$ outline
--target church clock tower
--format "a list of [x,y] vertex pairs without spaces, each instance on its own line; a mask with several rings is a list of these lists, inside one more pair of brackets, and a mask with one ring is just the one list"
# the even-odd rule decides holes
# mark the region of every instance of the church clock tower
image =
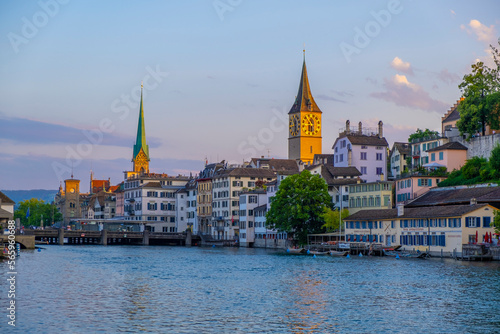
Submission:
[[142,92],[143,86],[141,82],[141,92],[140,111],[139,115],[137,135],[136,142],[133,148],[133,156],[132,160],[133,164],[133,172],[138,173],[149,173],[149,163],[150,159],[149,154],[149,148],[146,143],[145,124],[144,120],[143,103],[143,96]]
[[293,159],[312,164],[315,154],[322,154],[321,119],[322,113],[314,100],[310,90],[305,60],[305,50],[304,52],[304,59],[298,93],[295,101],[289,112],[289,131],[288,158]]

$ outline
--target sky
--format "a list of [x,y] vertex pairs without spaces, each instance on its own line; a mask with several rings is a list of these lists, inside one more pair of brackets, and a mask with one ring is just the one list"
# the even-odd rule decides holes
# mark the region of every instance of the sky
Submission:
[[150,152],[150,172],[174,174],[197,174],[207,162],[225,160],[230,163],[241,163],[255,157],[288,158],[288,114],[297,93],[305,47],[305,57],[312,94],[323,113],[323,154],[332,154],[331,147],[347,119],[355,126],[361,121],[365,127],[375,127],[380,119],[384,124],[384,134],[391,147],[394,141],[405,141],[417,128],[441,131],[441,118],[462,95],[457,85],[478,59],[492,65],[489,44],[497,45],[500,34],[500,1],[383,1],[283,0],[99,1],[53,0],[25,1],[5,0],[0,6],[0,189],[55,189],[72,174],[82,181],[81,190],[87,192],[91,169],[97,179],[109,179],[115,185],[123,180],[123,171],[131,169],[132,148],[136,137],[141,82],[144,82],[144,109],[147,140]]

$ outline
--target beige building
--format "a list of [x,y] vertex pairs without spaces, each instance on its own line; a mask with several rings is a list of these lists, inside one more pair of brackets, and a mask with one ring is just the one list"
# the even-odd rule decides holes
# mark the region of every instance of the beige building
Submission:
[[55,202],[56,206],[62,214],[63,218],[63,225],[68,225],[72,219],[83,218],[82,213],[81,206],[82,198],[89,194],[80,194],[80,180],[74,179],[72,174],[72,178],[64,181],[64,190],[61,184],[58,192],[55,197]]
[[351,215],[361,210],[370,209],[391,209],[393,204],[392,193],[393,182],[387,181],[378,181],[376,182],[358,183],[353,185],[349,185],[349,211]]

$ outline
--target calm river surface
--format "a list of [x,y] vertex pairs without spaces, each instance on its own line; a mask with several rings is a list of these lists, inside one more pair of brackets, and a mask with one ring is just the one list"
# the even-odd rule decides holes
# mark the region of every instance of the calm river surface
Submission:
[[470,333],[500,333],[500,263],[471,263],[445,259],[430,260],[356,257],[344,258],[297,256],[259,249],[116,246],[53,246],[40,251],[23,251],[17,259],[16,306],[16,328],[7,325],[7,263],[0,263],[2,286],[0,302],[2,311],[0,332],[39,333],[119,333],[146,332],[175,333]]

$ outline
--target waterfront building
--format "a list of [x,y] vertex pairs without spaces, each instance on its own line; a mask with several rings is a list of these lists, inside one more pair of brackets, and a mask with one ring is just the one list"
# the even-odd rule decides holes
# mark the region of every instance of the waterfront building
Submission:
[[447,171],[450,172],[454,170],[458,170],[466,163],[467,157],[467,147],[458,142],[450,142],[434,148],[428,149],[427,152],[430,158],[429,161],[430,164],[436,164],[433,166],[437,168],[442,167],[447,168]]
[[172,232],[176,231],[181,232],[185,231],[187,228],[187,207],[188,203],[187,194],[188,193],[185,186],[175,192],[175,212],[176,210],[175,219],[175,228]]
[[322,112],[316,103],[312,95],[309,84],[305,60],[305,50],[302,71],[297,95],[294,103],[289,112],[289,127],[288,150],[288,158],[306,164],[313,164],[314,154],[322,154]]
[[181,175],[174,177],[165,174],[143,173],[130,176],[124,183],[124,214],[125,220],[140,222],[146,224],[146,230],[153,232],[176,232],[176,192],[184,187],[189,180],[189,178]]
[[431,188],[436,187],[439,183],[447,178],[446,176],[435,176],[419,175],[417,174],[402,178],[395,181],[395,200],[396,204],[405,204],[414,199],[428,192]]
[[225,168],[225,161],[221,161],[220,163],[216,163],[206,164],[204,169],[199,174],[197,181],[197,229],[201,234],[211,234],[212,214],[212,179],[215,173]]
[[320,164],[306,167],[313,175],[318,175],[325,180],[328,186],[328,192],[332,198],[332,202],[335,208],[340,209],[349,208],[349,185],[358,183],[359,178],[361,174],[356,167],[335,167],[331,165]]
[[12,200],[2,192],[0,190],[0,230],[7,227],[7,224],[9,220],[13,220],[14,214],[14,210],[15,202]]
[[407,171],[407,158],[410,157],[411,149],[409,143],[395,142],[391,150],[389,155],[390,167],[388,179],[396,179],[400,178],[403,172]]
[[350,120],[346,120],[346,129],[341,131],[332,148],[334,151],[334,167],[355,167],[363,174],[359,177],[368,182],[374,182],[382,179],[382,177],[387,175],[387,151],[388,145],[387,141],[383,136],[383,122],[379,121],[378,126],[378,130],[367,128],[363,128],[361,122],[359,122],[358,128],[350,128]]
[[85,219],[111,219],[115,217],[116,211],[116,196],[114,193],[103,190],[100,190],[99,192],[90,196],[88,207],[88,212]]
[[375,181],[377,182],[358,183],[354,185],[349,185],[349,213],[353,214],[359,211],[367,209],[374,209],[378,210],[385,209],[391,209],[393,205],[392,194],[393,181]]
[[[191,178],[186,185],[187,198],[186,209],[186,228],[189,228],[194,234],[198,234],[198,229],[197,206],[197,183],[195,178]],[[181,232],[185,230],[179,229],[177,231]]]
[[234,239],[238,237],[239,233],[239,196],[241,192],[255,188],[257,182],[267,182],[272,180],[276,177],[274,171],[267,169],[246,167],[248,168],[236,167],[223,169],[217,171],[212,178],[213,187],[212,188],[212,212],[211,235],[216,239]]
[[122,181],[121,183],[117,185],[117,189],[115,190],[116,200],[115,217],[118,217],[122,219],[124,216],[124,204],[125,206],[124,196],[125,192],[124,191],[124,182]]
[[422,252],[426,251],[435,256],[462,256],[462,244],[479,243],[483,242],[485,235],[494,232],[491,223],[494,218],[495,207],[487,203],[480,204],[472,200],[470,204],[405,208],[402,204],[395,209],[379,210],[363,210],[355,213],[344,219],[346,226],[346,240],[353,242],[378,243],[388,246],[401,245],[403,250],[417,250]]
[[255,218],[256,220],[255,210],[256,208],[267,204],[267,199],[266,190],[260,187],[259,189],[244,191],[239,195],[239,242],[241,247],[252,247],[255,241],[255,231],[256,225]]

